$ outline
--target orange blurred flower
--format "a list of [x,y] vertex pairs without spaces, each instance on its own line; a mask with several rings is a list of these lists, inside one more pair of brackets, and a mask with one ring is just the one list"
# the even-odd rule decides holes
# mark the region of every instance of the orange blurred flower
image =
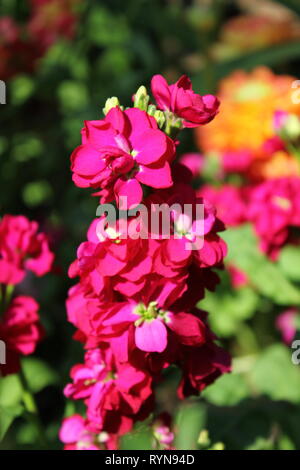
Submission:
[[251,152],[253,162],[250,169],[251,177],[257,179],[281,176],[287,176],[291,174],[299,174],[299,164],[294,161],[293,157],[282,151],[271,154],[266,152],[263,146],[264,142],[274,136],[273,119],[275,110],[282,110],[300,116],[300,101],[298,105],[292,98],[296,88],[291,88],[295,78],[284,75],[276,75],[266,67],[260,67],[249,73],[242,71],[237,71],[221,82],[218,96],[221,102],[220,113],[214,120],[203,128],[196,128],[196,141],[201,150],[207,152],[235,152],[246,150]]

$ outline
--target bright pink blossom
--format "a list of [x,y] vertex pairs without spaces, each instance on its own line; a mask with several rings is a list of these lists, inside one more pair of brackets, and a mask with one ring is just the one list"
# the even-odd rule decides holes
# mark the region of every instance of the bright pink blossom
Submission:
[[281,249],[289,240],[292,231],[292,227],[300,227],[300,201],[299,196],[300,178],[296,177],[285,177],[266,181],[252,188],[249,197],[247,217],[254,225],[255,230],[260,240],[260,246],[262,250],[273,259],[276,259]]
[[288,345],[290,345],[295,337],[297,330],[296,324],[296,320],[298,315],[298,310],[294,308],[290,308],[292,309],[287,310],[279,315],[276,319],[276,327],[281,333],[283,341]]
[[101,444],[103,444],[108,440],[108,436],[106,433],[101,435],[100,436],[90,431],[87,427],[86,421],[80,415],[76,414],[71,416],[64,419],[61,427],[59,433],[59,437],[61,441],[65,444],[64,449],[67,450],[101,450]]
[[182,155],[179,160],[181,164],[186,166],[191,172],[194,178],[199,177],[204,165],[204,156],[198,153],[187,153],[183,155]]
[[151,88],[158,107],[163,111],[167,110],[171,111],[178,116],[183,119],[183,124],[187,127],[196,127],[202,124],[205,124],[211,121],[217,113],[219,108],[219,101],[214,95],[206,95],[202,96],[194,92],[192,88],[192,84],[189,78],[184,74],[175,84],[169,85],[163,76],[159,75],[155,75],[152,79],[151,84]]
[[103,188],[99,194],[102,196],[101,202],[109,202],[115,198],[120,205],[123,199],[122,209],[134,207],[141,202],[143,193],[141,184],[155,188],[164,188],[172,185],[171,173],[169,164],[174,156],[174,145],[171,139],[158,129],[155,119],[145,112],[135,108],[122,111],[117,107],[111,109],[104,120],[94,121],[86,121],[82,134],[82,145],[76,148],[71,157],[73,176],[73,180],[77,186],[84,187]]
[[200,188],[197,193],[198,195],[203,197],[211,203],[216,209],[217,216],[228,226],[235,226],[239,225],[247,220],[247,199],[245,190],[241,188],[228,184],[224,184],[220,189],[211,185],[207,185]]
[[49,242],[45,233],[38,233],[38,223],[29,221],[25,216],[19,216],[5,215],[0,223],[0,283],[9,284],[16,284],[22,281],[25,275],[26,270],[30,270],[38,276],[42,276],[51,270],[54,256],[49,247]]

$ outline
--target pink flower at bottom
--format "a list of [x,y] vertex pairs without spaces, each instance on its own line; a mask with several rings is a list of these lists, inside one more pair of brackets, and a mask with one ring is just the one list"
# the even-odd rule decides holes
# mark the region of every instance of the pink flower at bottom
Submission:
[[[75,413],[75,415],[68,417],[63,420],[62,425],[59,432],[59,438],[65,445],[64,450],[101,450],[99,439],[97,443],[98,436],[87,429],[86,420],[81,416]],[[108,435],[103,434],[102,439],[103,442],[108,439]]]

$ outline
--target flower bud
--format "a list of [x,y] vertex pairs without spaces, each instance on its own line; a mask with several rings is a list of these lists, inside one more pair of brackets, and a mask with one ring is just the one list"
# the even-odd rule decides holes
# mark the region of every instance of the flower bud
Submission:
[[152,104],[151,103],[148,107],[147,112],[150,116],[154,116],[157,110],[156,106]]
[[200,432],[197,443],[203,447],[207,447],[209,446],[211,442],[209,436],[208,430],[205,429]]
[[166,120],[165,115],[163,112],[164,111],[156,110],[154,114],[154,117],[156,120],[159,128],[162,128]]
[[145,87],[146,86],[140,86],[135,95],[134,96],[134,107],[138,108],[144,111],[147,111],[149,100],[149,96]]
[[120,105],[119,100],[117,97],[111,97],[106,100],[105,107],[104,106],[103,111],[104,115],[105,115],[113,108]]

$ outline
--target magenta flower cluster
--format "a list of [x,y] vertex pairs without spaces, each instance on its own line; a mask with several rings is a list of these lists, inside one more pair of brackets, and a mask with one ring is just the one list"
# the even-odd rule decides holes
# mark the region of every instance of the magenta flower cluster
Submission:
[[[194,209],[198,203],[204,205],[203,226],[204,241],[197,247],[197,235],[191,232],[191,226],[196,223],[193,214],[189,224],[181,215],[172,214],[170,236],[130,237],[128,232],[130,227],[142,224],[137,215],[129,217],[129,224],[125,224],[122,218],[112,222],[103,223],[104,235],[98,236],[99,219],[93,220],[87,232],[87,240],[79,246],[76,259],[70,267],[69,276],[79,278],[79,282],[70,289],[67,304],[68,319],[76,328],[75,338],[85,346],[84,363],[75,365],[71,371],[71,382],[65,387],[65,395],[69,398],[83,401],[86,407],[86,416],[75,415],[64,419],[60,436],[67,449],[117,449],[119,437],[132,429],[136,422],[148,418],[155,410],[155,392],[167,368],[176,365],[181,371],[181,379],[178,385],[178,395],[180,399],[199,393],[219,376],[230,369],[230,359],[226,352],[215,343],[216,338],[207,324],[207,313],[194,307],[205,294],[205,289],[214,290],[219,280],[214,269],[223,267],[226,246],[219,234],[225,228],[217,217],[214,207],[202,198],[197,197],[191,185],[192,174],[183,166],[175,162],[175,153],[180,129],[206,123],[213,119],[218,109],[218,100],[210,95],[202,97],[193,92],[189,79],[183,76],[176,84],[168,86],[163,77],[155,76],[152,81],[152,90],[157,105],[149,104],[149,97],[143,86],[134,96],[134,107],[125,110],[115,99],[111,99],[104,119],[86,122],[82,134],[82,143],[72,154],[71,167],[75,184],[80,187],[96,189],[102,203],[115,202],[118,206],[121,196],[126,196],[127,205],[121,205],[123,210],[135,207],[141,202],[151,211],[152,204],[190,204]],[[153,431],[161,446],[172,447],[173,435],[169,425],[154,418]],[[186,249],[189,243],[195,244],[195,249]]]

